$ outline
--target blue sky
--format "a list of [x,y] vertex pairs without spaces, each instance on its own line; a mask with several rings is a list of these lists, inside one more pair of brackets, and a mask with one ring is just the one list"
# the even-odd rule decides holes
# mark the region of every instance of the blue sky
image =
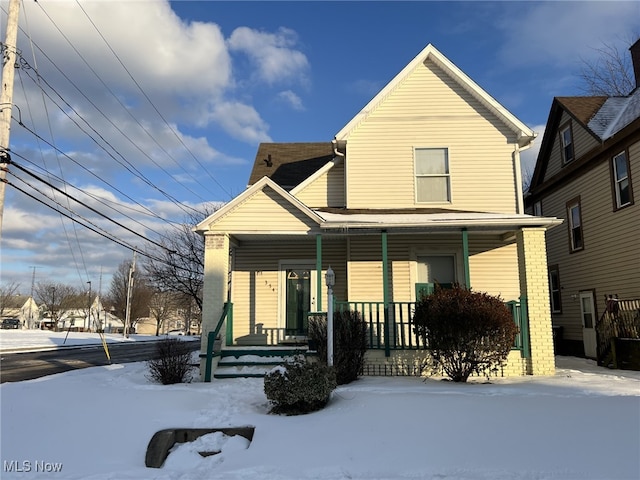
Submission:
[[[603,43],[625,50],[640,30],[640,2],[247,2],[139,0],[61,1],[25,2],[21,11],[21,33],[17,44],[30,68],[21,68],[16,77],[13,117],[25,124],[12,123],[11,146],[14,161],[131,229],[116,228],[90,210],[70,204],[71,208],[127,243],[144,249],[145,242],[130,229],[153,239],[206,201],[226,201],[244,190],[259,142],[328,141],[427,44],[432,44],[541,137],[553,97],[583,94],[579,77],[582,61],[594,59]],[[37,281],[63,281],[82,288],[88,280],[105,292],[116,265],[131,257],[131,251],[73,223],[8,185],[2,236],[2,283],[17,281],[28,294],[34,265]],[[51,196],[51,188],[12,168],[9,181],[38,197],[35,187]],[[4,39],[8,1],[1,1],[0,22]],[[534,164],[537,147],[525,156],[525,170]]]

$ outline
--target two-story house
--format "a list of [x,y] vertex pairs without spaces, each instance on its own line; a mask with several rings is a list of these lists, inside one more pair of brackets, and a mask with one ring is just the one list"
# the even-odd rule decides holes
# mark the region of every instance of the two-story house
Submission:
[[29,295],[10,295],[3,299],[3,304],[1,307],[1,315],[2,319],[17,319],[20,323],[20,328],[32,328],[39,318],[39,309],[33,297]]
[[[606,298],[625,300],[640,299],[640,208],[636,202],[640,187],[640,89],[638,85],[630,95],[623,97],[556,97],[553,101],[526,202],[527,212],[566,219],[564,228],[552,229],[547,236],[547,243],[552,321],[562,337],[558,343],[559,353],[599,358],[597,324],[606,312]],[[640,40],[631,47],[637,86],[640,79]],[[607,348],[611,340],[600,334],[601,345]]]
[[521,186],[520,152],[531,146],[536,134],[503,107],[433,46],[429,44],[330,141],[315,143],[273,143],[259,145],[248,189],[194,228],[205,237],[205,266],[202,351],[212,350],[207,333],[220,330],[225,348],[255,343],[265,345],[304,340],[309,312],[327,312],[325,275],[330,266],[335,273],[334,297],[337,307],[358,310],[368,325],[367,365],[383,367],[369,371],[416,371],[409,367],[425,356],[411,328],[412,305],[419,291],[441,284],[457,283],[501,297],[512,306],[522,334],[503,374],[553,374],[554,362],[545,252],[545,231],[560,220],[524,214]]

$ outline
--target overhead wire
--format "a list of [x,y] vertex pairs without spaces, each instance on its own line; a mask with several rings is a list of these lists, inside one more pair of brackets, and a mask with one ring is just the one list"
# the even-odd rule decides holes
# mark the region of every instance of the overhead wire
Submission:
[[198,164],[221,189],[224,192],[231,198],[233,198],[232,194],[211,174],[210,169],[206,168],[184,142],[175,130],[165,118],[143,89],[117,54],[94,22],[80,3],[76,0],[77,4],[101,38],[133,82],[158,115],[184,148]]
[[[66,237],[70,252],[74,262],[75,268],[82,283],[83,279],[80,270],[80,266],[76,258],[76,254],[71,244],[65,223],[62,217],[60,217],[60,222]],[[81,245],[75,223],[72,223],[72,227],[82,266],[86,277],[88,278],[88,272],[83,253],[82,245]],[[43,98],[43,104],[45,111],[50,138],[54,141],[53,129],[52,129],[47,105]],[[56,154],[55,156],[61,175],[63,175],[62,167],[59,156]],[[29,27],[28,17],[25,11],[24,16],[27,26],[28,31]],[[34,62],[38,61],[34,56]],[[16,52],[21,57],[23,56],[18,52]],[[32,38],[30,34],[28,38]],[[28,99],[26,99],[26,100],[28,104]],[[55,193],[51,193],[55,196]],[[29,110],[31,112],[30,107]]]
[[[132,113],[122,102],[122,100],[116,95],[87,61],[84,57],[59,27],[51,16],[46,11],[41,3],[37,3],[41,10],[69,45],[88,68],[120,105],[147,135],[172,161],[197,183],[205,188],[204,185],[181,165],[157,140],[149,131]],[[135,79],[115,52],[82,7],[80,7],[107,46],[136,86],[172,133],[173,133],[181,144],[191,155],[216,184],[232,199],[232,195],[211,175],[209,169],[205,168],[167,121],[153,103],[146,93]],[[147,157],[159,168],[163,168],[150,157]]]

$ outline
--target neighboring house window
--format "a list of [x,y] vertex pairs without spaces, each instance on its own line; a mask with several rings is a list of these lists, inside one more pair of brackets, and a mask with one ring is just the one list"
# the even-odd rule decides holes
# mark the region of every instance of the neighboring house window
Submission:
[[541,201],[536,201],[533,205],[533,212],[534,216],[542,216],[542,208]]
[[572,131],[571,126],[572,125],[568,124],[560,129],[560,139],[562,150],[562,156],[564,164],[571,162],[574,158],[574,149]]
[[570,248],[572,252],[584,249],[583,234],[580,199],[579,197],[567,203],[567,212],[570,243]]
[[613,173],[613,182],[616,206],[617,209],[627,206],[633,203],[630,179],[629,176],[629,163],[626,151],[624,151],[613,157],[612,163]]
[[450,177],[448,157],[448,149],[444,148],[415,148],[415,155],[416,195],[417,203],[439,203],[451,201]]
[[551,309],[552,313],[562,313],[561,297],[561,293],[559,275],[559,270],[557,265],[549,266],[549,281],[550,297]]

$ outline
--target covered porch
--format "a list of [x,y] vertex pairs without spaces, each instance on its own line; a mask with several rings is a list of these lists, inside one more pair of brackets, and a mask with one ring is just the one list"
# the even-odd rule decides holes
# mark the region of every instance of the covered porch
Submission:
[[378,362],[387,362],[401,354],[423,351],[425,347],[413,332],[412,321],[414,305],[421,289],[429,289],[435,284],[457,283],[500,296],[510,308],[520,332],[513,352],[520,360],[519,370],[529,373],[549,373],[553,371],[553,344],[550,318],[544,232],[556,220],[520,215],[478,214],[388,214],[366,215],[319,212],[323,221],[304,232],[205,232],[206,248],[205,312],[203,322],[203,353],[211,348],[208,333],[222,337],[220,348],[242,345],[305,345],[308,316],[328,311],[324,276],[329,265],[335,272],[334,308],[357,310],[368,325],[368,345]]

